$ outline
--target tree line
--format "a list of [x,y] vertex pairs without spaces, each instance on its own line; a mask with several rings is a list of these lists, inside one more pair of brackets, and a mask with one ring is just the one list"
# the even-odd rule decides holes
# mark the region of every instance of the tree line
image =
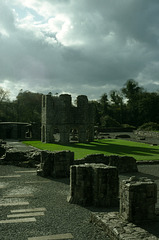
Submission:
[[[91,101],[95,107],[95,125],[101,127],[107,127],[116,126],[131,125],[137,127],[149,122],[159,123],[159,91],[153,92],[147,92],[144,88],[139,86],[138,82],[130,78],[119,91],[115,90],[110,91],[109,94],[105,93],[101,96],[99,100]],[[42,93],[32,93],[34,92],[20,90],[16,98],[16,100],[10,101],[8,92],[0,88],[0,122],[16,122],[41,123],[41,103]]]

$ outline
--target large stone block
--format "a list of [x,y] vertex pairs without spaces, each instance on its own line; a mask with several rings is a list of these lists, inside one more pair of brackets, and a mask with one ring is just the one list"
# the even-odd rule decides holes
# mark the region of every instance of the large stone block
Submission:
[[82,165],[77,165],[71,166],[70,181],[70,197],[69,195],[68,200],[70,203],[74,203],[82,205],[91,206],[99,206],[104,207],[117,206],[118,204],[118,196],[119,182],[118,173],[116,167],[113,167],[107,166],[103,164],[80,164]]
[[109,158],[109,165],[112,166],[116,166],[118,170],[119,173],[136,172],[138,171],[136,162],[136,158],[135,160],[134,158],[129,156],[125,156],[111,155]]
[[41,162],[37,170],[37,174],[41,176],[47,177],[48,176],[56,178],[59,178],[68,177],[70,173],[70,166],[73,165],[74,161],[74,153],[70,151],[51,152],[49,151],[42,151],[41,154]]
[[155,211],[155,205],[157,201],[157,185],[152,180],[145,178],[141,178],[131,177],[130,179],[122,181],[120,187],[120,214],[124,219],[129,221],[132,222],[140,222],[148,220],[154,220],[156,216]]

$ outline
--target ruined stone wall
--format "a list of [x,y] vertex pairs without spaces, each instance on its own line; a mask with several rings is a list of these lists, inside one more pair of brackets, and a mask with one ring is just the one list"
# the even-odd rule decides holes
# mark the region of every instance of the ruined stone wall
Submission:
[[87,206],[98,206],[107,207],[118,206],[118,197],[119,183],[118,172],[116,168],[114,167],[107,166],[103,164],[80,164],[82,165],[77,165],[71,166],[70,175],[70,197],[69,195],[68,200],[70,203],[74,203]]
[[42,119],[41,140],[44,142],[54,142],[53,134],[55,129],[58,129],[60,136],[60,143],[68,143],[69,139],[70,129],[74,129],[78,130],[78,134],[79,142],[83,142],[90,141],[94,140],[94,109],[92,104],[88,103],[87,97],[83,95],[77,96],[77,107],[73,106],[71,100],[72,102],[71,96],[67,94],[63,94],[58,97],[54,97],[50,95],[44,95],[42,98]]
[[159,139],[159,132],[151,131],[139,131],[138,130],[134,131],[135,134],[140,137],[148,137],[155,138]]
[[73,164],[74,160],[74,153],[70,151],[51,152],[49,151],[42,151],[41,154],[41,161],[37,170],[37,174],[41,176],[47,177],[51,176],[50,177],[58,178],[69,177],[70,173],[70,166]]
[[91,154],[93,155],[88,155],[84,158],[83,159],[75,160],[75,165],[79,164],[90,163],[102,163],[110,166],[114,166],[117,167],[118,171],[118,173],[125,173],[132,172],[136,172],[138,171],[136,161],[137,160],[132,157],[126,156],[122,156],[114,155],[106,156],[103,154]]
[[122,181],[120,187],[120,215],[126,220],[132,222],[138,223],[149,220],[154,220],[156,216],[155,211],[155,205],[157,201],[157,185],[152,180],[145,178],[141,178],[131,177],[130,179]]

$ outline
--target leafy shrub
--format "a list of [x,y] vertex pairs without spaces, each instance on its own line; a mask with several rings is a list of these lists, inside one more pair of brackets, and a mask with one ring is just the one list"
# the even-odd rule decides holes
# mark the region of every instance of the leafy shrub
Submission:
[[103,127],[107,127],[105,128],[110,127],[121,127],[121,124],[114,119],[107,115],[102,117],[101,116],[100,122],[101,120],[101,126]]
[[136,129],[136,127],[128,124],[122,124],[123,129],[124,128],[128,128],[134,130]]
[[159,124],[157,123],[151,122],[147,122],[149,123],[146,123],[139,127],[138,130],[149,131],[158,131],[159,129]]

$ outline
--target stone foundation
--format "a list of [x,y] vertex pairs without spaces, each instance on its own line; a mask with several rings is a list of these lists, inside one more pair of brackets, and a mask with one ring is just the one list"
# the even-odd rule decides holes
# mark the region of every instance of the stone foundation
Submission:
[[40,150],[22,151],[18,151],[14,149],[7,149],[6,147],[5,152],[5,154],[4,155],[0,157],[0,164],[5,165],[13,165],[27,167],[35,167],[40,161],[40,156],[41,152]]
[[6,151],[4,147],[0,145],[0,157],[2,157],[5,153]]
[[48,177],[60,178],[67,177],[70,175],[70,166],[73,164],[74,160],[74,153],[69,151],[52,152],[46,151],[42,151],[41,154],[41,162],[37,170],[37,175]]
[[87,206],[92,206],[107,207],[118,206],[118,199],[119,183],[118,172],[116,168],[114,167],[107,166],[103,164],[80,164],[82,165],[77,165],[71,166],[70,177],[70,197],[69,195],[68,200],[70,203],[74,203]]
[[149,220],[155,220],[156,216],[155,211],[155,205],[157,201],[157,185],[152,180],[145,178],[141,178],[137,179],[136,177],[131,177],[130,179],[122,181],[120,187],[120,214],[122,218],[131,222],[141,222]]
[[136,161],[137,160],[132,157],[126,156],[123,156],[113,155],[109,157],[109,165],[112,166],[116,166],[118,170],[118,173],[123,173],[134,172],[138,172]]
[[[95,224],[103,230],[108,236],[111,240],[158,240],[159,238],[152,234],[147,231],[143,228],[120,218],[120,216],[118,212],[112,212],[108,213],[102,213],[94,214],[94,212],[91,216],[91,222]],[[158,223],[156,223],[156,228],[158,225]]]
[[75,160],[75,165],[87,163],[100,163],[105,164],[110,166],[114,166],[117,167],[118,171],[118,173],[138,172],[136,161],[137,160],[132,157],[126,156],[120,156],[116,155],[106,156],[103,154],[91,154],[93,155],[88,155],[84,158],[83,159]]

